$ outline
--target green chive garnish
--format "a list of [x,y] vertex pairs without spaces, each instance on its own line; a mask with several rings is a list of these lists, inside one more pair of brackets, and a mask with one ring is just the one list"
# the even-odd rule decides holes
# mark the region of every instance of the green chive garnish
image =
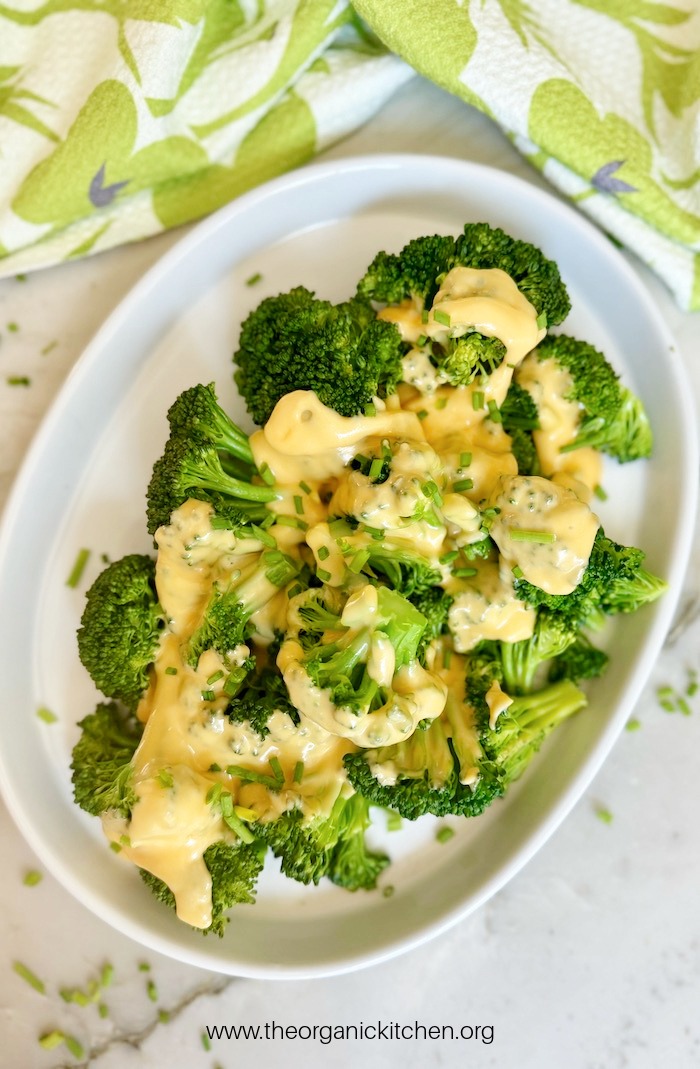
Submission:
[[280,785],[280,786],[284,784],[285,778],[284,773],[279,760],[278,756],[273,756],[269,762],[271,768],[275,779]]
[[172,676],[173,675],[177,675],[177,668],[173,666],[167,666],[165,669],[165,674],[168,675]]
[[246,286],[253,286],[258,283],[262,278],[262,274],[259,272],[257,272],[252,275],[246,280]]
[[165,789],[172,787],[174,784],[174,778],[172,772],[167,769],[161,769],[158,774],[158,781],[161,787]]
[[453,491],[458,492],[467,491],[473,489],[474,484],[472,479],[466,478],[461,480],[456,481],[453,485]]
[[266,484],[272,486],[275,482],[275,478],[267,462],[263,462],[260,466],[258,470],[261,477]]
[[387,830],[391,832],[397,831],[401,829],[403,825],[403,821],[400,814],[392,810],[387,810]]
[[46,1050],[52,1050],[63,1044],[66,1038],[64,1032],[57,1030],[53,1030],[40,1036],[38,1041],[40,1046]]
[[153,980],[149,980],[146,988],[148,997],[152,1002],[156,1002],[158,998],[158,992],[156,984]]
[[376,480],[380,478],[383,468],[383,460],[380,458],[374,458],[371,462],[368,475],[371,480]]
[[423,309],[421,313],[421,322],[426,325],[429,321],[429,312],[427,309]]
[[86,548],[82,548],[78,553],[71,571],[66,581],[66,585],[71,588],[76,588],[81,580],[83,573],[89,559],[91,551]]
[[594,489],[595,496],[600,500],[604,501],[608,499],[608,495],[602,486],[598,485]]
[[42,706],[37,709],[37,715],[44,723],[51,724],[57,722],[58,718],[51,710],[46,707]]
[[293,499],[294,503],[295,511],[298,514],[303,514],[304,508],[302,497],[296,494]]
[[330,556],[330,551],[328,547],[323,545],[318,548],[317,553],[318,559],[322,561],[326,560]]
[[[275,791],[279,790],[280,784],[279,779],[265,774],[252,769],[248,769],[238,765],[228,765],[226,771],[229,775],[236,776],[245,782],[259,783],[267,788]],[[222,786],[218,783],[216,786]]]
[[305,532],[308,528],[308,524],[296,516],[282,514],[276,516],[276,522],[278,525],[292,527]]
[[201,1032],[201,1040],[203,1049],[207,1052],[211,1050],[211,1043],[209,1038],[206,1032]]
[[329,582],[332,577],[331,573],[325,569],[317,568],[316,573],[317,577],[323,582]]
[[426,343],[428,339],[427,335],[421,334],[417,339],[416,344],[418,348],[422,348]]
[[15,333],[19,331],[19,325],[15,322],[8,322],[7,325],[7,330],[11,333]]
[[626,730],[631,732],[641,729],[641,721],[637,718],[634,717],[629,719],[626,724]]
[[451,663],[453,651],[451,647],[447,646],[443,651],[443,664],[445,669],[449,669]]
[[477,574],[477,569],[473,567],[466,566],[464,567],[456,568],[451,571],[453,575],[458,578],[468,578],[472,577]]
[[32,970],[21,962],[15,961],[13,964],[13,971],[18,975],[36,991],[44,996],[46,992],[44,982],[38,978]]
[[364,408],[364,415],[369,418],[376,416],[376,408],[374,404],[370,402],[370,403],[366,404]]
[[536,325],[539,330],[546,329],[547,325],[547,317],[546,312],[542,311],[537,317],[536,321]]
[[512,570],[513,577],[517,579],[522,579],[524,574],[521,568],[516,565]]
[[445,843],[451,839],[456,834],[453,828],[449,826],[443,826],[436,832],[436,840],[440,843]]
[[40,883],[43,878],[43,874],[37,870],[28,870],[23,879],[23,884],[28,887],[35,886]]
[[425,420],[428,416],[428,411],[424,409],[420,409],[416,414],[418,419],[421,421]]
[[383,897],[388,898],[392,897],[395,891],[394,885],[388,885],[382,889],[382,893]]
[[296,762],[293,775],[293,782],[299,785],[302,781],[305,765],[303,759]]
[[25,375],[11,375],[6,377],[6,385],[14,387],[29,387],[31,384],[31,378]]
[[472,395],[472,405],[474,410],[479,410],[483,408],[484,404],[484,395],[483,391],[474,391]]
[[490,418],[494,423],[502,423],[502,416],[495,400],[489,400],[487,405]]
[[303,492],[307,494],[311,494],[311,488],[305,481],[301,481],[299,485]]
[[518,528],[514,528],[509,531],[509,537],[515,541],[543,544],[548,544],[556,541],[556,536],[554,532],[522,529]]
[[448,401],[448,397],[439,397],[435,402],[435,409],[439,411],[444,409],[447,405]]
[[212,685],[217,682],[225,676],[223,670],[219,670],[211,675],[207,680],[207,685],[211,686]]
[[359,574],[369,558],[370,555],[369,550],[363,549],[365,550],[358,550],[354,555],[348,565],[349,570],[355,574]]
[[439,562],[446,565],[451,563],[456,560],[459,555],[459,551],[455,550],[444,553],[439,559]]
[[471,465],[472,459],[472,452],[462,452],[460,455],[460,465],[463,467],[467,467]]
[[214,701],[216,696],[213,690],[208,689],[201,692],[201,697],[203,701],[209,702]]
[[607,824],[612,823],[613,819],[613,814],[605,807],[600,806],[596,808],[596,816],[603,822]]
[[451,318],[447,313],[440,309],[433,310],[433,315],[434,321],[444,326],[449,327],[451,326]]

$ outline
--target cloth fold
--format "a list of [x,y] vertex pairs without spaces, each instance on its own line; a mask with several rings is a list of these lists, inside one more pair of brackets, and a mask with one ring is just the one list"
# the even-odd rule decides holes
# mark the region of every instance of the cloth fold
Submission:
[[306,161],[365,122],[415,70],[493,118],[526,158],[616,241],[636,252],[668,285],[683,308],[700,309],[700,10],[694,0],[543,0],[532,6],[524,0],[400,0],[241,0],[0,0],[0,275],[13,274],[106,249],[202,217],[253,186]]

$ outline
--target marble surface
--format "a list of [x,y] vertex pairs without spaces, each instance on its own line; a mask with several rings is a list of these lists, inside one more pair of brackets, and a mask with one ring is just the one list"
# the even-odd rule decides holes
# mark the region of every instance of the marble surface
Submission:
[[[96,1069],[231,1068],[251,1057],[261,1069],[286,1064],[386,1066],[467,1065],[503,1069],[689,1068],[700,1063],[700,1028],[697,1009],[700,992],[700,835],[697,757],[700,747],[700,695],[692,700],[692,716],[661,711],[655,691],[662,684],[684,690],[689,670],[700,668],[700,555],[696,548],[675,624],[636,711],[640,729],[624,733],[597,778],[560,829],[526,868],[483,908],[426,946],[369,970],[325,980],[274,983],[221,977],[176,963],[144,950],[106,926],[69,896],[47,873],[35,887],[23,883],[27,872],[42,869],[0,803],[2,858],[0,885],[0,1066],[16,1069],[87,1065]],[[180,235],[170,235],[0,285],[0,507],[36,428],[88,339],[129,288]],[[326,158],[385,151],[420,151],[485,162],[544,185],[490,121],[416,77],[366,128],[324,154]],[[411,1024],[487,1027],[473,1039],[280,1039],[202,1039],[207,1026],[274,1023],[278,1025]],[[696,399],[700,398],[700,321],[679,311],[656,278],[630,258],[678,340]],[[112,982],[98,996],[108,1009],[63,1001],[61,989],[86,989],[108,962],[113,968]],[[41,1048],[37,1038],[56,1028],[78,1039],[83,1052]],[[12,970],[15,961],[26,963],[46,985],[42,994]],[[5,385],[8,376],[29,376],[30,387]],[[613,815],[609,824],[598,817],[601,807]]]

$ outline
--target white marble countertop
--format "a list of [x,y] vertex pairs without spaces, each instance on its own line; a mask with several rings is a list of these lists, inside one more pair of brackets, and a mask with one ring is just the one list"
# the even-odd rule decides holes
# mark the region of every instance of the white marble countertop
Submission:
[[[0,1066],[17,1069],[88,1065],[95,1069],[232,1068],[251,1056],[259,1067],[301,1064],[386,1066],[467,1065],[503,1069],[686,1068],[700,1064],[700,911],[700,831],[697,756],[700,751],[700,695],[691,700],[693,716],[662,712],[655,691],[662,683],[684,690],[689,668],[700,668],[700,556],[696,550],[674,629],[635,713],[641,729],[624,733],[594,783],[556,834],[519,875],[483,908],[426,946],[374,968],[326,980],[270,982],[226,978],[181,965],[146,951],[111,929],[73,900],[47,873],[36,886],[25,886],[25,873],[41,868],[0,802],[0,831],[3,847],[0,881]],[[1,507],[34,431],[89,338],[130,287],[180,234],[173,234],[0,285],[0,503]],[[545,185],[489,120],[416,77],[367,127],[325,154],[326,158],[385,151],[421,151],[487,163]],[[493,1026],[493,1041],[403,1040],[213,1040],[208,1051],[202,1037],[206,1026],[272,1022],[289,1025],[390,1021]],[[700,319],[680,312],[659,282],[630,257],[677,339],[698,400],[700,396]],[[84,988],[108,962],[114,967],[112,983],[102,994],[109,1015],[101,1016],[95,1003],[84,1007],[62,1000],[61,988]],[[76,1058],[63,1046],[43,1051],[37,1036],[57,1028],[76,1037],[85,1052]],[[26,963],[45,983],[45,993],[36,992],[11,967],[16,960]],[[5,385],[14,374],[32,379],[29,388]],[[595,814],[601,806],[613,815],[609,824]]]

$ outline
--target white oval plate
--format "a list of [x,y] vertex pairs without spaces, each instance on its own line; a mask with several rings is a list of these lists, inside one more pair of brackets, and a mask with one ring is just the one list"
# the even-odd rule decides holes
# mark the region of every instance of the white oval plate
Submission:
[[[148,273],[101,329],[72,372],[33,444],[8,505],[0,538],[0,780],[7,804],[25,837],[55,876],[92,911],[140,943],[180,960],[225,973],[266,978],[323,976],[367,965],[418,945],[468,914],[501,888],[548,838],[589,784],[635,704],[671,621],[687,560],[695,508],[696,439],[688,388],[670,335],[642,285],[612,244],[572,209],[519,179],[478,165],[423,156],[376,156],[309,167],[257,189],[198,226]],[[307,889],[281,878],[272,861],[267,863],[255,906],[238,906],[222,941],[190,930],[153,899],[133,868],[107,850],[98,821],[80,812],[72,801],[69,765],[79,719],[93,709],[97,696],[78,661],[75,638],[86,588],[101,568],[100,555],[150,550],[143,503],[150,470],[167,436],[166,410],[179,391],[197,382],[215,381],[223,403],[241,423],[248,423],[230,376],[240,320],[265,296],[303,284],[330,300],[344,299],[378,249],[398,249],[410,238],[432,232],[458,233],[465,221],[485,220],[539,246],[558,263],[574,304],[564,329],[601,347],[647,405],[657,440],[653,460],[622,468],[611,462],[604,473],[609,498],[598,511],[610,536],[646,549],[649,568],[667,578],[671,590],[658,604],[612,625],[606,640],[613,657],[605,681],[590,686],[590,708],[556,733],[509,796],[475,821],[452,820],[457,833],[447,844],[436,844],[433,817],[388,834],[380,814],[374,835],[393,857],[382,883],[395,891],[349,894],[332,886]],[[91,561],[79,591],[65,586],[77,550],[91,547]],[[47,726],[35,714],[41,704],[56,711],[59,722]],[[263,278],[252,287],[245,281],[259,272]]]

